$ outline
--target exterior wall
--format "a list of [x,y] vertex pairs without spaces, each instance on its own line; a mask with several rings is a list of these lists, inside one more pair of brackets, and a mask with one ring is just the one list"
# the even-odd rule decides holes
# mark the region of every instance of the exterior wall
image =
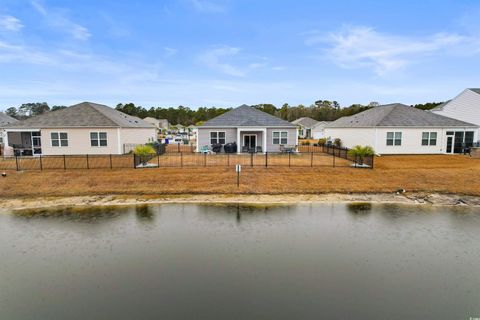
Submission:
[[[466,89],[456,97],[450,101],[447,105],[443,107],[443,110],[432,110],[434,113],[456,119],[470,123],[480,126],[480,94],[474,92],[468,89]],[[480,129],[477,129],[477,138],[480,134]]]
[[368,145],[375,148],[375,129],[371,128],[330,128],[326,127],[324,134],[325,136],[333,141],[336,138],[340,138],[344,147],[351,148],[356,145],[360,145],[364,146]]
[[237,143],[238,150],[242,151],[241,150],[243,143],[243,136],[246,134],[257,134],[257,145],[262,147],[262,151],[273,152],[279,152],[280,150],[279,145],[273,145],[273,131],[288,131],[287,144],[289,146],[294,146],[298,145],[297,132],[297,128],[267,128],[267,133],[266,142],[267,140],[266,149],[263,145],[263,131],[255,131],[255,128],[248,129],[248,131],[241,131],[241,142],[237,141],[237,128],[198,128],[198,140],[197,147],[198,149],[205,145],[210,146],[210,132],[215,131],[224,131],[226,134],[226,143],[235,142]]
[[[122,150],[119,146],[119,138],[118,133],[120,129],[114,128],[71,128],[67,129],[41,129],[42,155],[65,155],[94,154],[121,154]],[[107,132],[107,146],[103,147],[92,147],[90,143],[90,132]],[[68,133],[68,147],[52,147],[51,138],[51,132],[64,132]]]
[[[226,143],[236,142],[237,138],[237,129],[235,128],[198,128],[197,131],[197,147],[200,148],[204,146],[210,146],[210,132],[214,131],[218,131],[225,132],[225,138]],[[237,146],[239,146],[239,144],[237,141]]]
[[[372,146],[377,154],[441,154],[446,153],[446,131],[474,131],[477,129],[469,128],[394,128],[325,128],[325,134],[332,139],[339,138],[342,140],[344,147],[351,148],[357,145],[367,145]],[[401,146],[387,146],[386,142],[387,132],[402,132],[402,141]],[[422,132],[437,132],[437,142],[435,146],[422,146]],[[475,134],[474,139],[478,139],[478,134]]]
[[288,133],[287,140],[287,144],[284,146],[296,146],[298,145],[298,141],[297,136],[298,136],[298,132],[297,128],[267,128],[267,144],[266,151],[269,152],[279,152],[280,150],[280,145],[274,145],[273,142],[273,132],[276,131],[287,131]]
[[144,144],[148,142],[153,142],[157,140],[156,128],[120,128],[120,149],[123,154],[123,148],[124,144]]

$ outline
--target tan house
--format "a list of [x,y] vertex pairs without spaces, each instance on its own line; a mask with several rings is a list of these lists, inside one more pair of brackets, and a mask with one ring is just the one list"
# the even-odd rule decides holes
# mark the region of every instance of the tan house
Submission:
[[40,155],[71,155],[94,154],[124,154],[125,145],[132,144],[142,144],[156,140],[156,128],[142,119],[125,114],[107,106],[89,102],[84,102],[61,110],[50,112],[5,126],[4,142],[5,146],[5,154],[29,156]]
[[168,130],[170,126],[170,125],[167,119],[158,119],[151,117],[147,117],[143,119],[146,122],[151,124],[160,130]]

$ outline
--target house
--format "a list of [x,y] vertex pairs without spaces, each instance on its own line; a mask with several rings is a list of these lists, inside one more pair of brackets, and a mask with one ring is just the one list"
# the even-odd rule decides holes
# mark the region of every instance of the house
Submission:
[[168,130],[170,126],[170,125],[167,119],[158,119],[151,117],[147,117],[143,119],[146,122],[151,124],[160,130]]
[[325,135],[331,139],[340,138],[344,146],[351,148],[356,145],[368,145],[374,148],[377,154],[444,154],[461,153],[465,145],[470,147],[477,138],[478,125],[450,118],[397,103],[375,107],[352,116],[344,117],[330,123],[325,127]]
[[[64,109],[50,112],[24,120],[12,123],[4,127],[6,134],[4,144],[8,146],[12,154],[23,155],[69,155],[92,154],[123,154],[125,144],[143,144],[150,141],[156,141],[156,131],[155,127],[139,118],[128,115],[104,105],[88,102],[84,102]],[[4,152],[7,153],[7,146]]]
[[[465,121],[480,126],[480,88],[469,88],[471,89],[466,89],[454,98],[442,104],[431,110],[431,112],[444,116],[450,117],[458,120]],[[480,130],[477,130],[477,139],[480,139]]]
[[18,121],[18,120],[4,113],[0,112],[0,155],[4,154],[3,153],[3,148],[4,138],[5,134],[4,127],[8,125]]
[[298,132],[295,125],[287,121],[281,119],[252,107],[243,105],[207,121],[203,124],[197,127],[197,150],[204,146],[211,146],[215,144],[223,144],[236,142],[237,146],[237,152],[249,152],[253,151],[270,152],[280,152],[283,146],[296,146],[298,143]]
[[306,139],[317,139],[324,138],[324,127],[330,122],[324,121],[318,121],[309,117],[303,117],[297,119],[291,122],[298,127],[298,134],[299,138]]

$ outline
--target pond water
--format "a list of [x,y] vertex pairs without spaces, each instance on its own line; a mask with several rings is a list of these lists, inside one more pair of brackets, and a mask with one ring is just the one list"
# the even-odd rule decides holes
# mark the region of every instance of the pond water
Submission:
[[230,205],[218,206],[186,204],[113,208],[69,209],[50,211],[5,213],[0,215],[0,319],[314,319],[467,319],[480,316],[480,209],[358,204],[321,204],[263,207]]

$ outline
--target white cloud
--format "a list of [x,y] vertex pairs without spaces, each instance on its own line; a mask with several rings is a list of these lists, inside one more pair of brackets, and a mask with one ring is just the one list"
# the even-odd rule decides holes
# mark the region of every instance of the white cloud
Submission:
[[246,72],[240,68],[233,65],[229,63],[221,61],[225,58],[231,57],[236,55],[240,52],[240,48],[233,47],[227,46],[215,48],[205,52],[200,56],[199,61],[209,67],[216,70],[228,75],[239,77],[245,76]]
[[8,15],[2,15],[4,16],[0,16],[0,28],[2,28],[9,31],[18,31],[24,27],[20,20],[15,17]]
[[31,4],[35,9],[39,13],[44,17],[48,24],[57,30],[63,32],[70,34],[74,39],[83,41],[88,40],[91,36],[91,34],[87,28],[81,25],[74,22],[68,18],[68,13],[65,9],[55,8],[48,8],[40,3],[38,0],[31,0]]
[[367,67],[372,68],[376,74],[381,75],[403,68],[408,65],[419,60],[423,56],[437,53],[449,49],[454,49],[455,46],[467,42],[468,38],[457,34],[440,33],[421,39],[417,39],[381,33],[369,27],[355,26],[357,27],[351,27],[339,32],[335,32],[324,35],[315,32],[309,35],[305,42],[308,46],[327,45],[325,50],[326,56],[343,68],[352,68]]
[[210,1],[204,0],[191,0],[191,3],[195,10],[205,13],[222,13],[226,11],[226,8],[222,5],[218,3]]

